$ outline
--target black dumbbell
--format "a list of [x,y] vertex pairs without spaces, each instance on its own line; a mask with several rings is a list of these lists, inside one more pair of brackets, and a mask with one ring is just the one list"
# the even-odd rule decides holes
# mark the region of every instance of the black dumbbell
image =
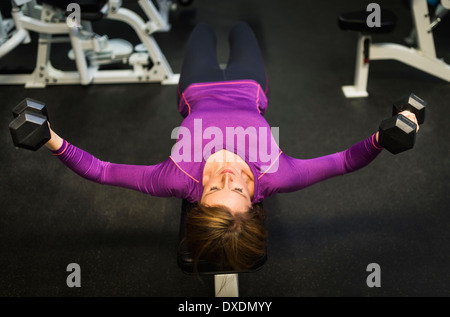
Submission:
[[403,98],[393,104],[393,117],[383,120],[379,127],[379,143],[390,152],[394,154],[397,154],[413,148],[415,143],[417,127],[415,123],[399,113],[406,110],[415,114],[419,125],[425,122],[425,114],[426,102],[421,99],[412,93],[410,96]]
[[9,125],[10,132],[15,146],[35,151],[39,149],[43,145],[51,138],[48,123],[48,116],[45,104],[39,101],[28,98],[26,98],[15,107],[12,112],[15,119]]

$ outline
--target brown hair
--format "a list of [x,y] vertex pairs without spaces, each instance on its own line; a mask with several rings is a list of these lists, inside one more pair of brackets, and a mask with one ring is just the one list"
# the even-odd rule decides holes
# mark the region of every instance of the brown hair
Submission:
[[203,260],[213,264],[222,269],[231,268],[237,271],[243,271],[250,268],[265,254],[266,250],[267,231],[264,226],[265,214],[261,204],[256,204],[251,207],[245,212],[232,214],[228,208],[224,206],[206,206],[199,203],[189,211],[186,216],[186,230],[185,241],[188,248],[192,255],[194,271],[196,274],[199,260]]

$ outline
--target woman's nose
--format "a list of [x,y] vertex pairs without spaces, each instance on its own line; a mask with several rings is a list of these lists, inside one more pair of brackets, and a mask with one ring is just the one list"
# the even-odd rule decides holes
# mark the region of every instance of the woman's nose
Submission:
[[224,173],[222,177],[222,182],[225,188],[226,187],[233,181],[232,175],[233,176],[231,173]]

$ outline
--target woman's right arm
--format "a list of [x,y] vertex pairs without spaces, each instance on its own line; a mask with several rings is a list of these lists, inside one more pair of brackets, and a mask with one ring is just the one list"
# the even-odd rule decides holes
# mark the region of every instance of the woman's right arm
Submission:
[[45,145],[61,162],[78,175],[88,180],[101,184],[121,187],[136,190],[149,195],[161,197],[182,197],[186,188],[185,180],[177,175],[178,170],[170,158],[156,165],[134,165],[116,164],[100,160],[83,150],[76,147],[63,139],[50,129],[51,134],[51,138]]

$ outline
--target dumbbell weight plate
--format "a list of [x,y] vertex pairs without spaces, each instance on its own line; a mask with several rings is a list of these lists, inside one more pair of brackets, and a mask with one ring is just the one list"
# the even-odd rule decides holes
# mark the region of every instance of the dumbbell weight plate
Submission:
[[44,103],[41,102],[30,98],[26,98],[15,107],[14,107],[12,111],[14,118],[18,117],[19,115],[25,111],[27,111],[45,116],[48,121],[48,115],[47,110]]
[[416,133],[417,128],[416,124],[402,115],[397,115],[382,121],[379,128],[379,140],[380,144],[390,152],[396,154],[413,148],[415,143]]
[[50,133],[49,126],[48,128],[47,118],[39,114],[28,111],[25,111],[10,123],[9,127],[13,141],[16,146],[24,148],[35,151],[47,142],[51,138]]
[[423,124],[425,119],[425,114],[426,102],[414,94],[412,93],[407,97],[403,98],[394,103],[393,107],[393,111],[392,115],[395,115],[401,112],[406,110],[411,112],[415,114],[419,125]]

